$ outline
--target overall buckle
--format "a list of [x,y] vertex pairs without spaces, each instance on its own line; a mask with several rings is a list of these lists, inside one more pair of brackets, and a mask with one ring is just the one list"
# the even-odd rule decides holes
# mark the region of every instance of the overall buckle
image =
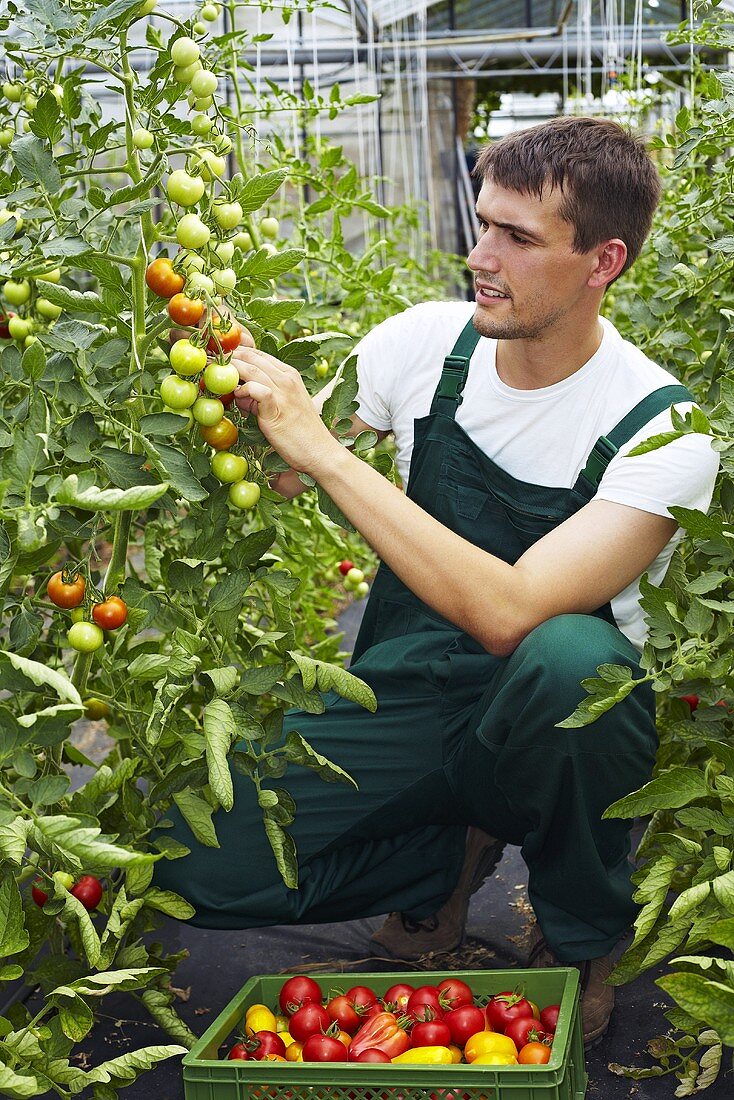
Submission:
[[594,446],[582,475],[594,488],[598,488],[600,481],[612,458],[617,454],[619,449],[605,436],[600,436]]
[[464,357],[450,355],[445,358],[438,388],[436,392],[436,398],[447,398],[460,404],[463,399],[462,392],[466,379],[466,369],[469,361]]

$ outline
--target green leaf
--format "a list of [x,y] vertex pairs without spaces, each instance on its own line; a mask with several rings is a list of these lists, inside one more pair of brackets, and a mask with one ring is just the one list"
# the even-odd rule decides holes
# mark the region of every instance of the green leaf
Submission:
[[714,1029],[725,1044],[734,1047],[734,990],[727,986],[695,974],[687,973],[675,973],[657,979],[656,984],[671,996],[679,1006],[709,1027]]
[[727,918],[718,921],[708,929],[708,934],[713,943],[718,944],[734,952],[734,918]]
[[17,168],[23,178],[32,183],[42,183],[45,190],[52,194],[57,193],[61,186],[61,175],[58,167],[55,162],[47,141],[29,133],[28,135],[13,139],[10,152]]
[[343,668],[310,658],[291,650],[290,655],[297,665],[301,674],[305,690],[310,692],[316,682],[322,692],[333,690],[343,697],[358,704],[373,713],[377,710],[377,701],[373,691],[366,683]]
[[102,298],[94,292],[80,292],[71,289],[61,284],[55,284],[45,281],[40,282],[42,296],[53,303],[62,307],[66,310],[72,312],[78,312],[99,313],[103,311],[104,305]]
[[206,756],[209,772],[209,778],[211,789],[222,807],[227,811],[231,810],[234,803],[233,784],[227,756],[230,748],[236,736],[236,729],[233,714],[228,704],[222,699],[215,699],[205,707],[203,718],[206,743]]
[[61,504],[91,511],[139,511],[148,507],[163,496],[169,490],[169,485],[165,483],[158,485],[139,485],[124,490],[116,488],[100,489],[95,484],[87,484],[83,489],[79,483],[80,479],[75,473],[66,477],[57,490],[55,496],[56,501]]
[[296,731],[291,731],[286,738],[287,760],[291,763],[307,767],[314,771],[326,782],[340,782],[353,785],[358,790],[358,784],[347,772],[319,753]]
[[170,666],[170,656],[162,654],[150,654],[146,653],[138,655],[130,664],[127,671],[130,678],[143,681],[155,681],[164,676]]
[[716,898],[719,903],[727,912],[734,913],[734,871],[730,871],[713,879],[712,884],[713,891]]
[[278,824],[270,817],[265,814],[263,818],[266,835],[273,851],[278,869],[286,886],[291,889],[298,889],[298,869],[296,847],[292,837]]
[[0,959],[22,952],[29,944],[30,938],[25,928],[22,903],[18,887],[13,876],[5,874],[0,884]]
[[111,869],[115,867],[126,867],[136,863],[147,863],[155,861],[158,857],[148,853],[130,851],[111,842],[102,835],[99,827],[86,825],[77,818],[61,814],[50,817],[37,816],[29,828],[29,845],[74,870]]
[[58,994],[57,1001],[59,1020],[62,1030],[66,1036],[75,1042],[81,1041],[91,1029],[94,1023],[94,1015],[91,1009],[79,995],[69,991],[69,993]]
[[47,1091],[36,1077],[27,1072],[17,1073],[7,1065],[0,1064],[0,1092],[4,1096],[21,1100],[28,1098],[41,1096]]
[[677,809],[698,798],[708,797],[710,792],[704,776],[699,769],[675,766],[662,773],[640,789],[612,804],[603,814],[603,818],[632,818],[636,816],[645,816],[659,809]]
[[[107,1083],[111,1082],[120,1085],[134,1081],[137,1077],[165,1059],[187,1053],[187,1047],[175,1045],[145,1047],[122,1055],[101,1064],[86,1074],[86,1078],[89,1083],[100,1082]],[[156,991],[146,990],[142,995],[143,1000],[148,1006],[149,996]]]
[[213,809],[205,799],[192,790],[185,790],[174,793],[173,799],[196,839],[205,846],[218,848],[219,844],[212,818]]
[[211,590],[207,602],[208,610],[213,611],[228,611],[242,608],[251,579],[251,575],[248,568],[227,573]]
[[161,890],[156,888],[150,888],[142,895],[146,905],[176,919],[185,920],[193,916],[197,912],[191,904],[174,892]]
[[236,542],[229,555],[229,563],[233,569],[240,570],[244,567],[257,563],[273,544],[276,537],[276,530],[274,526],[269,526],[261,530],[250,533],[244,538]]
[[281,663],[271,665],[245,669],[241,674],[239,682],[241,688],[249,694],[258,695],[267,693],[277,681],[283,677],[286,667]]
[[66,674],[50,668],[44,664],[29,660],[16,654],[8,652],[5,655],[13,667],[39,687],[49,687],[61,698],[82,708],[82,703],[80,695]]
[[240,203],[245,214],[254,212],[264,205],[281,186],[286,179],[288,174],[286,168],[273,171],[261,173],[254,175],[244,183],[241,189],[237,188],[233,196]]
[[0,823],[0,857],[20,867],[27,845],[27,836],[31,821],[19,817],[10,821]]
[[261,248],[247,258],[242,269],[242,276],[247,277],[257,276],[267,279],[272,279],[290,270],[300,264],[306,253],[300,249],[287,249],[271,254],[266,250]]

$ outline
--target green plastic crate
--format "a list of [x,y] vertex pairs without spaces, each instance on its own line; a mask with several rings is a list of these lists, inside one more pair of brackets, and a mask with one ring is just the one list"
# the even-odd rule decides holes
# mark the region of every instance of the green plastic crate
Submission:
[[344,1063],[292,1063],[225,1060],[229,1049],[243,1029],[246,1009],[252,1004],[263,1003],[277,1010],[278,995],[287,976],[255,976],[238,992],[182,1061],[186,1100],[583,1100],[587,1084],[579,1003],[579,972],[573,968],[448,972],[315,974],[323,991],[346,989],[355,983],[370,985],[379,996],[400,980],[418,984],[436,984],[446,977],[460,977],[472,987],[476,1002],[483,1006],[492,994],[518,987],[539,1006],[560,1003],[560,1014],[550,1062],[540,1066],[472,1066],[468,1064],[433,1066]]

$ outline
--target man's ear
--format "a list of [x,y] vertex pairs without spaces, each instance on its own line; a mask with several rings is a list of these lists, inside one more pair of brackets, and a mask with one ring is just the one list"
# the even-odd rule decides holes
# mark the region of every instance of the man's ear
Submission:
[[627,256],[627,248],[623,240],[614,238],[599,246],[596,256],[596,260],[587,284],[590,288],[604,288],[614,279],[618,276],[624,266]]

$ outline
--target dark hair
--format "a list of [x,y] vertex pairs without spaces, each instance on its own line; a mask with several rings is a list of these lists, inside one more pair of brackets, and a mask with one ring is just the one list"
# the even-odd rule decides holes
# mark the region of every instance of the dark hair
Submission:
[[558,187],[564,194],[558,213],[574,227],[573,251],[588,252],[602,241],[617,237],[627,245],[627,258],[620,275],[635,261],[650,230],[654,213],[661,195],[661,184],[657,169],[640,139],[610,120],[585,117],[559,117],[536,126],[513,133],[485,147],[477,160],[474,173],[483,183],[487,178],[501,187],[542,198],[544,189]]

